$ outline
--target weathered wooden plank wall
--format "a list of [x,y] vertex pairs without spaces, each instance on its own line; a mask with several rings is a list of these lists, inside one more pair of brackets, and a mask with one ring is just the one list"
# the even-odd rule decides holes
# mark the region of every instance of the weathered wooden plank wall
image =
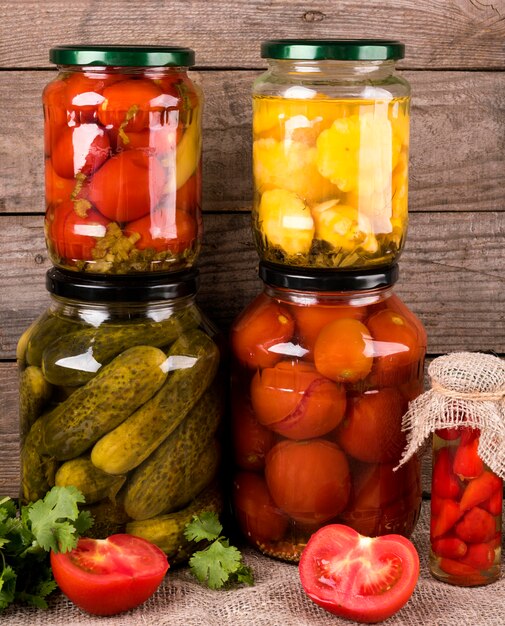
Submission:
[[17,383],[14,359],[17,337],[49,302],[44,287],[44,275],[49,266],[43,239],[43,179],[41,90],[54,74],[47,59],[50,46],[65,43],[134,43],[188,45],[196,49],[198,69],[193,75],[207,95],[204,122],[204,179],[205,241],[200,263],[202,274],[201,305],[224,330],[260,287],[256,274],[257,259],[249,228],[251,196],[250,88],[264,64],[259,55],[259,41],[273,37],[381,37],[402,39],[407,47],[407,57],[399,66],[413,88],[410,191],[411,223],[397,292],[425,323],[428,332],[430,356],[453,350],[491,350],[505,355],[505,98],[505,0],[334,0],[330,2],[266,0],[145,0],[139,3],[128,0],[48,0],[44,1],[0,2],[0,225],[0,493],[16,494],[18,486]]

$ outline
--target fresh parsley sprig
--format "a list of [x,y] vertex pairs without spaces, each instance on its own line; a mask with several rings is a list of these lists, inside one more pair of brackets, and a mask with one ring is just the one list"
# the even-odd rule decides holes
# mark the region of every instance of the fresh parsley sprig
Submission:
[[194,515],[192,519],[187,525],[184,533],[186,538],[197,543],[204,541],[210,542],[207,547],[194,553],[189,562],[190,570],[199,581],[212,589],[217,589],[235,584],[254,585],[254,579],[252,569],[242,562],[242,555],[236,547],[230,545],[229,540],[221,535],[223,528],[215,512],[203,512],[200,516]]
[[78,504],[84,502],[84,496],[74,487],[53,487],[44,498],[18,510],[15,501],[8,497],[0,498],[0,611],[16,601],[26,602],[41,608],[47,608],[46,598],[56,587],[49,563],[49,550],[66,552],[76,546],[79,536],[92,525],[92,519],[88,511],[79,511]]

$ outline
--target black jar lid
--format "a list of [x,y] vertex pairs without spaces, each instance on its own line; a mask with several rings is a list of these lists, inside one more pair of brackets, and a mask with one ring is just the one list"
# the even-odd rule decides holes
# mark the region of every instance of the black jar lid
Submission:
[[271,286],[297,291],[324,292],[341,292],[371,290],[391,286],[397,281],[399,274],[398,264],[366,270],[352,270],[354,271],[308,269],[282,266],[266,262],[260,262],[259,275],[264,282]]
[[161,67],[166,66],[189,67],[195,64],[195,54],[193,50],[185,47],[169,46],[148,46],[108,45],[61,45],[50,49],[49,57],[50,61],[58,65],[98,66],[131,67]]
[[46,274],[46,288],[52,295],[79,301],[101,303],[128,302],[133,303],[166,300],[195,295],[199,285],[199,272],[196,268],[168,274],[132,275],[103,275],[89,275],[52,267]]
[[393,40],[369,39],[323,39],[319,40],[301,39],[278,39],[264,41],[261,45],[261,57],[282,60],[330,60],[363,61],[399,60],[405,57],[405,46],[401,42]]

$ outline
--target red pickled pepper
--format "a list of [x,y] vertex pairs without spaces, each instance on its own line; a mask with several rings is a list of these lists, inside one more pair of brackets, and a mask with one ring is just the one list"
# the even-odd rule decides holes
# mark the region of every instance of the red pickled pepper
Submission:
[[[450,430],[436,431],[434,442],[434,459],[432,481],[431,557],[432,573],[438,578],[450,583],[468,586],[485,584],[494,580],[499,569],[503,480],[484,465],[478,454],[479,434],[475,429],[462,427]],[[458,437],[453,436],[456,430]]]

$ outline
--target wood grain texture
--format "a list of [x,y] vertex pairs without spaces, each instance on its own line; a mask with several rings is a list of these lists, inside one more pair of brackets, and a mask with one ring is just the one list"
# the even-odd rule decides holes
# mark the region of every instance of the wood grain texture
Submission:
[[505,7],[502,0],[344,0],[330,2],[315,0],[189,0],[185,1],[145,0],[139,3],[128,0],[108,0],[104,3],[93,0],[27,0],[0,2],[0,66],[5,67],[48,67],[48,49],[55,44],[84,43],[183,45],[195,48],[199,66],[263,67],[264,63],[260,57],[259,41],[273,37],[318,38],[393,38],[402,40],[407,46],[407,57],[403,63],[405,67],[428,68],[505,68],[505,50],[502,44],[505,33]]
[[19,496],[19,476],[20,472],[19,449],[18,406],[18,379],[16,363],[0,363],[0,405],[2,409],[0,413],[0,443],[1,447],[0,462],[0,495]]
[[[419,316],[426,326],[429,339],[428,350],[432,355],[455,350],[492,350],[505,354],[505,221],[503,213],[466,213],[412,214],[407,245],[401,264],[401,276],[396,291]],[[261,288],[257,273],[258,258],[252,240],[248,214],[209,214],[205,216],[205,242],[200,261],[202,276],[199,300],[203,308],[220,327],[226,329],[233,318],[248,304]],[[1,336],[0,359],[14,358],[17,339],[39,313],[47,307],[49,299],[44,286],[44,273],[50,266],[45,250],[41,216],[13,216],[2,218],[3,252],[0,258],[0,291],[2,298],[0,313],[0,328]]]
[[[505,72],[403,72],[404,76],[412,83],[413,99],[411,138],[410,211],[504,210],[503,175],[505,169]],[[204,122],[204,183],[203,194],[205,210],[223,210],[249,207],[252,194],[251,167],[251,86],[257,71],[216,72],[197,72],[195,77],[202,86],[206,95]],[[43,126],[41,95],[44,85],[55,76],[54,72],[16,72],[0,72],[3,112],[0,123],[0,212],[38,212],[43,210]]]

